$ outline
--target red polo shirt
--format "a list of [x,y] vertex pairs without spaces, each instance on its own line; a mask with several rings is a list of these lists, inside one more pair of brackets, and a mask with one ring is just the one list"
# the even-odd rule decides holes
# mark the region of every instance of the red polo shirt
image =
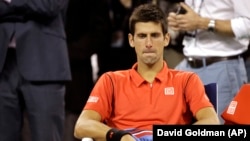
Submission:
[[164,61],[164,67],[157,75],[153,83],[149,83],[142,78],[136,70],[138,64],[135,64],[131,69],[105,73],[100,77],[92,91],[90,96],[84,108],[85,109],[94,110],[101,114],[102,120],[106,122],[109,126],[120,129],[136,128],[146,130],[152,130],[152,124],[190,124],[193,115],[200,109],[206,107],[212,107],[212,105],[209,101],[205,93],[204,86],[198,76],[194,73],[174,70],[172,69],[168,69],[167,65]]

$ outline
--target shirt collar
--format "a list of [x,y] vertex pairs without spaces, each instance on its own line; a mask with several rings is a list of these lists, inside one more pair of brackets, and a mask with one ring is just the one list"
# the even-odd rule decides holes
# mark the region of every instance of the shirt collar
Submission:
[[[137,71],[138,63],[135,63],[130,70],[130,79],[134,82],[137,87],[139,87],[142,83],[146,82],[140,75]],[[165,61],[164,62],[162,70],[157,74],[157,75],[155,79],[161,81],[159,82],[163,82],[166,78],[167,80],[168,72],[168,67]]]

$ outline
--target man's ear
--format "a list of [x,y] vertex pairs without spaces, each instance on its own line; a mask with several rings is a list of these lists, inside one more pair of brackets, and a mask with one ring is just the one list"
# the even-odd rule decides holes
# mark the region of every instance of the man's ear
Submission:
[[170,34],[168,33],[166,33],[164,39],[164,45],[166,48],[169,44],[170,40]]
[[134,48],[134,41],[133,36],[130,32],[128,35],[128,40],[131,47]]

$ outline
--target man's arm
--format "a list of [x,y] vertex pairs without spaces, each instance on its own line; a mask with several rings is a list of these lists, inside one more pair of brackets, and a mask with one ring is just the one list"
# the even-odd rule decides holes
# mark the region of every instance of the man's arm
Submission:
[[[81,139],[85,137],[93,138],[96,141],[105,141],[107,132],[112,128],[110,127],[105,124],[101,122],[101,118],[100,114],[95,111],[91,110],[83,110],[78,119],[75,126],[74,135],[76,138]],[[121,141],[135,141],[135,139],[130,135],[124,135],[121,139]]]
[[111,128],[106,125],[105,124],[101,122],[101,118],[100,114],[95,111],[91,110],[83,110],[83,111],[80,115],[77,121],[75,126],[74,135],[75,137],[80,139],[86,137],[90,137],[96,139],[105,139],[106,134]]
[[54,17],[58,15],[61,11],[67,7],[68,1],[69,0],[28,0],[30,1],[24,0],[4,0],[4,1],[9,3],[8,6],[11,9],[13,9],[19,13],[17,13],[15,14],[23,15],[31,17],[31,16],[46,17]]
[[[193,73],[192,73],[187,82],[185,87],[185,91],[184,94],[185,100],[189,106],[190,110],[193,114],[195,119],[195,122],[192,124],[220,124],[219,118],[217,113],[213,105],[210,101],[208,97],[206,92],[205,87],[202,81],[198,75],[199,74]],[[194,88],[195,85],[195,90]]]
[[231,26],[231,20],[227,20],[211,19],[204,17],[202,17],[194,11],[189,6],[184,3],[180,3],[181,6],[187,11],[186,14],[178,14],[171,12],[168,17],[168,23],[170,27],[174,30],[179,31],[193,31],[199,29],[204,30],[208,30],[208,25],[210,21],[211,20],[215,20],[215,26],[214,31],[219,34],[227,36],[231,36],[233,37],[235,36]]
[[68,0],[28,0],[30,1],[24,0],[3,0],[1,1],[0,2],[0,22],[22,22],[28,20],[38,20],[44,22],[49,21],[54,18],[63,13],[63,9],[65,12],[66,8],[67,10]]
[[196,120],[197,121],[193,124],[204,124],[202,125],[207,124],[220,124],[220,122],[216,112],[213,107],[205,107],[207,108],[203,108],[198,111],[195,116]]

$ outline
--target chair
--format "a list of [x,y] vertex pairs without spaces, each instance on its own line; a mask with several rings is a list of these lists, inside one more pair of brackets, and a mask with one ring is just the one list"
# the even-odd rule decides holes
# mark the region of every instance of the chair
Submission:
[[250,104],[250,83],[246,84],[243,84],[242,86],[235,97],[233,99],[228,106],[223,112],[221,116],[225,121],[224,125],[225,124],[250,124],[250,114],[249,110]]
[[205,90],[205,91],[209,99],[213,105],[217,113],[218,109],[218,90],[217,83],[210,83],[205,85],[204,84]]

